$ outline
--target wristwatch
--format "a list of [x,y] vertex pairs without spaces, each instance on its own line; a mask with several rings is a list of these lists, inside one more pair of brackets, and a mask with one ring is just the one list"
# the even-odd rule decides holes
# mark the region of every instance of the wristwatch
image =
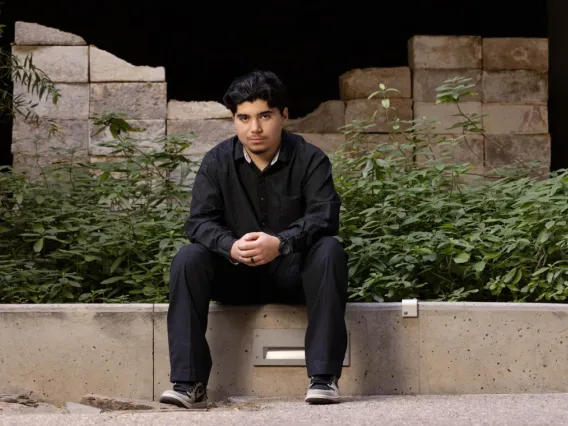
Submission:
[[279,249],[281,254],[285,256],[291,253],[292,249],[290,244],[288,240],[284,238],[279,236],[280,244]]

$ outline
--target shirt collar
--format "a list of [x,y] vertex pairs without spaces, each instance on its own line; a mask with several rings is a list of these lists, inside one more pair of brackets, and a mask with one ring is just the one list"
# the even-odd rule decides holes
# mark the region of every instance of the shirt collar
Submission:
[[[281,149],[281,145],[278,151],[273,159],[270,164],[271,166],[275,164],[278,159]],[[244,157],[246,161],[250,164],[252,161],[247,151],[245,149],[244,152]]]
[[[290,159],[292,147],[289,135],[285,130],[282,130],[281,140],[281,144],[279,149],[277,153],[270,164],[273,165],[279,160],[283,162],[288,163]],[[248,163],[252,162],[250,157],[244,148],[243,145],[236,135],[235,137],[236,143],[235,142],[234,159],[235,161],[244,158]]]

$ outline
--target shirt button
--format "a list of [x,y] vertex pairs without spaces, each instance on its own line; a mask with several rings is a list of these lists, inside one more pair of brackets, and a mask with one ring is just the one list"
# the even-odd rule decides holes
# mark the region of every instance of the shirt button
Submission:
[[266,224],[267,223],[263,222],[260,224],[264,227]]
[[261,201],[265,201],[263,200],[266,198],[262,197],[260,199]]

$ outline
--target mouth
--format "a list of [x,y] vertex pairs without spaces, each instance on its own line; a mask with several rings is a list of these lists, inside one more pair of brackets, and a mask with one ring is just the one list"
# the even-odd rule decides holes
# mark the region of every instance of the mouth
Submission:
[[265,138],[249,138],[249,141],[254,142],[261,142],[267,139]]

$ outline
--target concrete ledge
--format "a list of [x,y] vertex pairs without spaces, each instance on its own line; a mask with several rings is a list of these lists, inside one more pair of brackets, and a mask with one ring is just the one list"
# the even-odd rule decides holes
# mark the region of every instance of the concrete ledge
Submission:
[[[350,335],[349,366],[344,368],[340,384],[343,395],[396,394],[464,394],[568,392],[568,304],[543,304],[419,302],[418,318],[402,318],[400,303],[348,304],[346,319]],[[84,394],[96,392],[103,395],[151,399],[170,387],[166,320],[168,305],[69,304],[65,305],[0,305],[0,372],[4,391],[29,393],[49,401],[79,401]],[[276,305],[237,307],[211,304],[207,334],[214,363],[209,385],[211,398],[215,400],[231,395],[256,396],[303,396],[308,382],[305,366],[254,366],[255,330],[305,329],[307,322],[305,307]]]
[[56,402],[73,401],[78,402],[85,393],[98,393],[137,398],[152,399],[153,365],[153,305],[105,305],[72,304],[68,305],[0,305],[0,372],[2,392],[32,393],[36,398]]

